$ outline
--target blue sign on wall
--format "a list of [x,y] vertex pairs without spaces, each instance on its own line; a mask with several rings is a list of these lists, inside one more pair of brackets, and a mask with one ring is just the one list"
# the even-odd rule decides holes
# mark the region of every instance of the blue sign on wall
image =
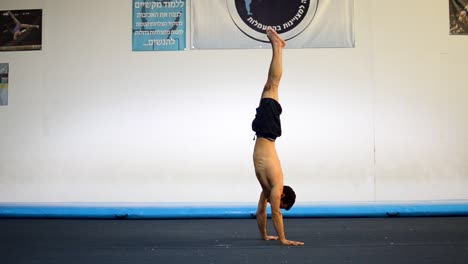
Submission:
[[132,24],[133,51],[161,51],[184,50],[186,47],[186,0],[133,0],[133,26]]
[[9,68],[9,64],[7,63],[0,63],[0,106],[8,105],[8,80]]

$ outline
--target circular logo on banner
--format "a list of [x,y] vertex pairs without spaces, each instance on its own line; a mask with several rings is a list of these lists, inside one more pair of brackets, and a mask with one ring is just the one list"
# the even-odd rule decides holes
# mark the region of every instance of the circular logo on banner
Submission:
[[235,24],[243,33],[252,38],[264,42],[269,42],[265,32],[268,27],[272,27],[286,40],[294,38],[307,28],[312,21],[316,13],[319,0],[226,0],[228,9],[231,17]]

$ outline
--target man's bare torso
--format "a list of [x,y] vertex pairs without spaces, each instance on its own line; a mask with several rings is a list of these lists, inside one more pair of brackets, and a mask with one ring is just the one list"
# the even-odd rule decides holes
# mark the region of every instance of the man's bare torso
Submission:
[[281,166],[279,158],[277,154],[275,146],[275,142],[261,137],[258,137],[256,141],[255,146],[253,157],[256,175],[259,182],[263,190],[265,196],[269,197],[272,187],[278,185],[283,187],[283,175]]

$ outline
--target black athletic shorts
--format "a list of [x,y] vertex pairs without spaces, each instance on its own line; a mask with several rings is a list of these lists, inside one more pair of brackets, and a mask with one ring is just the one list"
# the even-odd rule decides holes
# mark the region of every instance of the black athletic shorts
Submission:
[[282,108],[280,104],[275,99],[269,98],[262,98],[259,106],[256,110],[256,114],[255,118],[252,123],[252,130],[255,131],[257,136],[266,138],[271,140],[275,140],[276,138],[281,136],[282,132],[281,128],[280,115],[282,112]]

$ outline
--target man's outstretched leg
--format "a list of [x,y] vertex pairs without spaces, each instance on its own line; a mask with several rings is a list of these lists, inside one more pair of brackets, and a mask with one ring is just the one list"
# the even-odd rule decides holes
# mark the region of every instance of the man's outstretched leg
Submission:
[[286,45],[285,41],[278,35],[278,33],[271,28],[267,28],[267,35],[270,40],[272,47],[272,52],[273,52],[268,74],[267,82],[266,83],[262,94],[262,98],[272,98],[279,102],[278,90],[283,70],[282,65],[282,53],[283,49]]

